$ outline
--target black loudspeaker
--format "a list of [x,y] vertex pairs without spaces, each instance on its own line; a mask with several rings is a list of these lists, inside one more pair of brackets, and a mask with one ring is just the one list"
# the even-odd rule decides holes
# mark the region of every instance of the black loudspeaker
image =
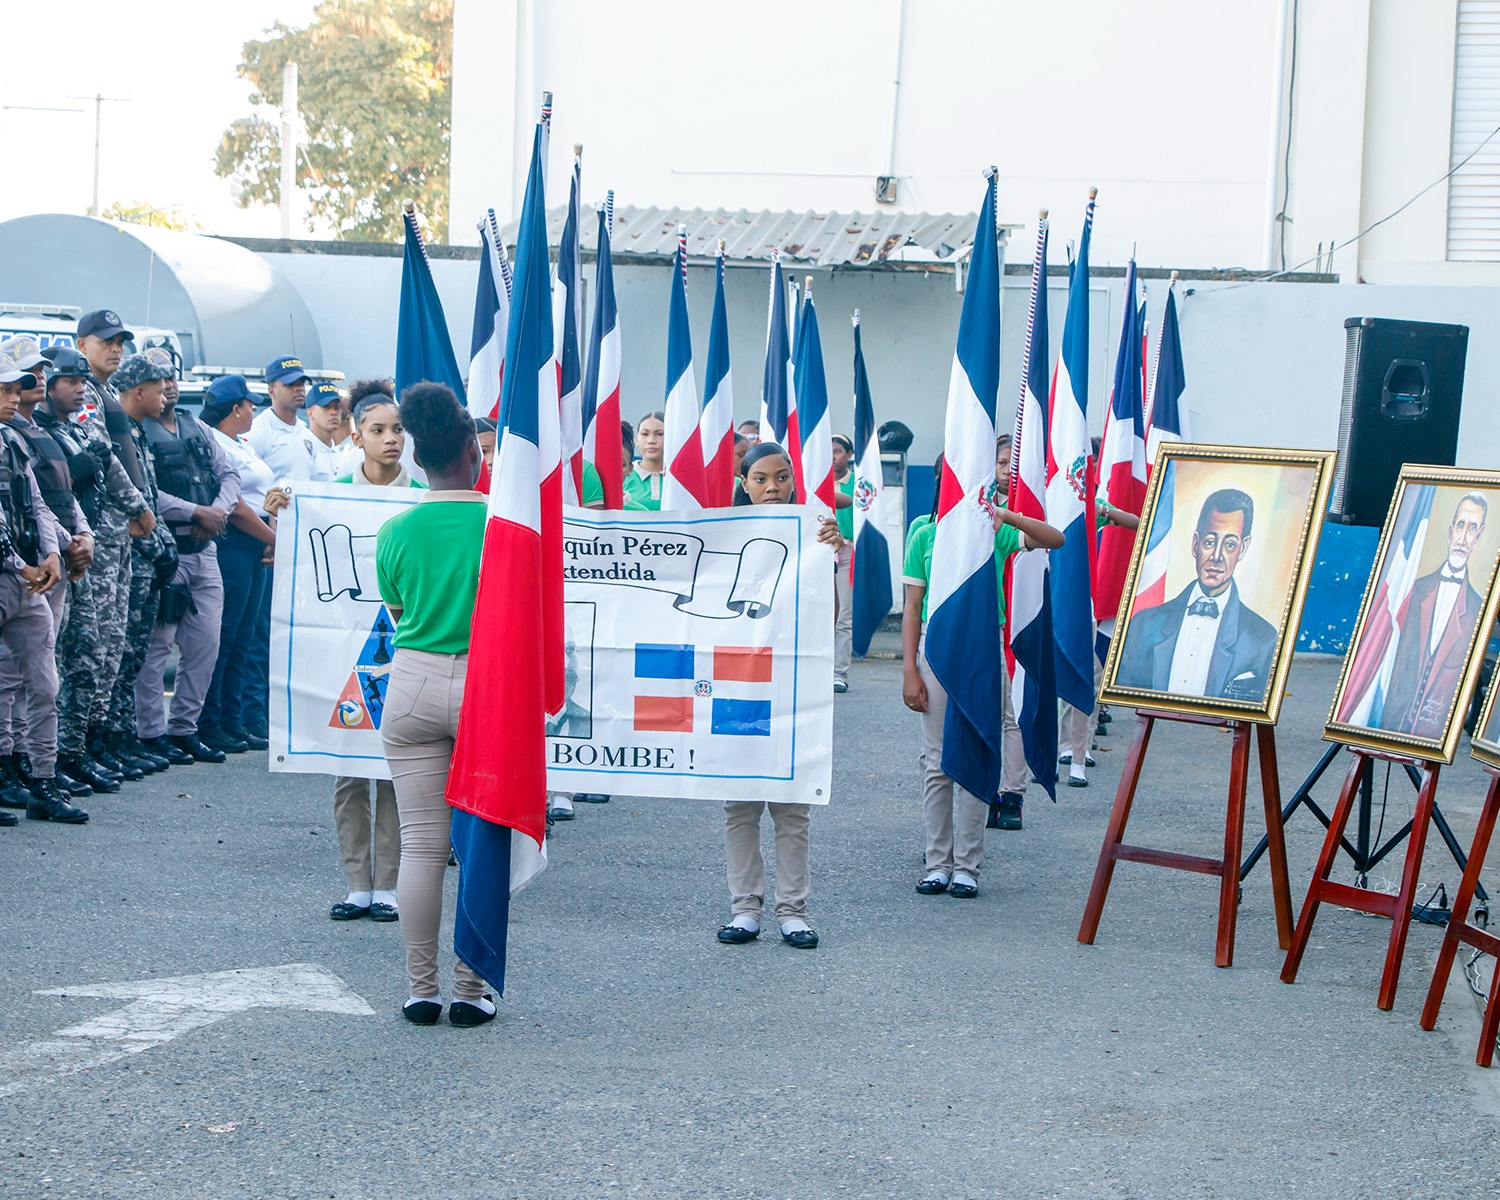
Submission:
[[1455,462],[1469,327],[1356,316],[1345,321],[1346,351],[1336,463],[1328,517],[1343,524],[1380,526],[1385,520],[1403,463],[1450,465]]

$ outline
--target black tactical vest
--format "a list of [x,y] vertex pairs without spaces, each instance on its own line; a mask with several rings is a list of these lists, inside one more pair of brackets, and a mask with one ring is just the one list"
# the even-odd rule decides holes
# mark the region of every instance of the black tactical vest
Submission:
[[0,508],[3,512],[9,537],[14,549],[28,565],[35,566],[40,564],[40,539],[34,500],[26,474],[29,456],[25,439],[8,425],[0,427]]
[[53,441],[62,455],[67,466],[71,488],[85,517],[91,524],[96,521],[107,493],[106,480],[112,453],[108,446],[91,440],[81,426],[60,419],[43,404],[35,409],[34,419]]
[[[177,434],[167,431],[158,420],[149,419],[141,423],[155,469],[157,490],[194,505],[206,506],[212,504],[219,494],[219,481],[214,471],[213,445],[204,426],[190,414],[178,412],[175,417]],[[195,553],[202,550],[205,542],[194,540],[192,521],[172,522],[172,530],[181,553]]]
[[131,436],[131,421],[121,406],[112,388],[92,374],[86,381],[86,396],[93,402],[113,445],[114,451],[133,485],[144,494],[146,486],[145,479]]
[[31,451],[31,466],[44,502],[62,526],[72,535],[78,532],[75,504],[67,458],[62,449],[49,433],[36,424],[22,424],[17,421],[11,427],[25,438]]

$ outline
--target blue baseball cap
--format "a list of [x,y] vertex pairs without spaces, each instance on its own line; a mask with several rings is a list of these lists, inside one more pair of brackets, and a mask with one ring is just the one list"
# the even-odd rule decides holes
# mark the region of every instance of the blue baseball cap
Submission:
[[233,405],[246,400],[255,401],[255,396],[250,392],[244,375],[230,374],[216,379],[204,389],[206,403]]
[[341,402],[342,395],[339,389],[335,384],[326,381],[312,384],[307,391],[303,407],[325,406]]
[[310,378],[304,368],[300,358],[293,356],[280,356],[270,361],[265,370],[265,378],[268,383],[292,384]]
[[109,340],[120,335],[133,339],[133,334],[125,328],[116,311],[105,309],[82,314],[77,327],[77,335],[80,339],[85,336],[95,336],[105,340]]

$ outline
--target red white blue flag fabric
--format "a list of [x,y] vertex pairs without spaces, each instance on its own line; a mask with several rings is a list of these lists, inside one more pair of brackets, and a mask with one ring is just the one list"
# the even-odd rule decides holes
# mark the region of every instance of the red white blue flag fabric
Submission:
[[803,503],[817,502],[832,512],[835,506],[835,484],[832,459],[832,423],[820,335],[809,276],[805,289],[798,336],[794,350],[794,387],[802,446],[802,482],[799,486],[798,499]]
[[433,280],[425,246],[414,211],[404,211],[403,218],[405,241],[399,301],[394,383],[398,397],[411,384],[422,380],[446,384],[462,400],[465,394],[462,375],[458,368],[444,312]]
[[734,459],[733,405],[725,284],[724,243],[720,240],[716,264],[716,288],[710,328],[700,432],[700,439],[705,469],[706,507],[726,507],[732,504],[734,484]]
[[761,416],[762,440],[774,441],[786,449],[792,460],[794,480],[799,496],[803,494],[801,478],[801,448],[796,397],[792,382],[792,354],[788,328],[787,289],[778,252],[773,251],[771,271],[766,360],[763,381]]
[[664,473],[662,487],[662,510],[689,510],[707,507],[709,503],[707,480],[700,430],[702,414],[694,376],[686,291],[687,277],[686,227],[678,226],[678,243],[671,280],[668,328],[666,381],[664,411]]
[[1158,339],[1156,362],[1152,383],[1147,418],[1146,462],[1149,470],[1155,459],[1157,450],[1163,443],[1191,441],[1188,411],[1183,399],[1185,379],[1177,306],[1175,299],[1175,279],[1169,286]]
[[1052,382],[1048,423],[1049,440],[1046,483],[1047,522],[1064,534],[1065,546],[1049,552],[1053,624],[1056,649],[1056,685],[1059,698],[1084,713],[1093,711],[1095,638],[1091,582],[1095,540],[1094,475],[1090,468],[1092,449],[1087,424],[1089,349],[1089,247],[1095,202],[1091,193],[1071,275],[1061,352]]
[[498,990],[503,989],[509,894],[542,868],[547,804],[545,717],[564,703],[564,643],[562,573],[562,473],[542,164],[543,127],[538,125],[518,236],[516,288],[509,327],[496,453],[462,705],[446,794],[454,809],[451,841],[461,865],[454,943],[459,956]]
[[620,397],[621,371],[621,340],[612,271],[611,240],[612,190],[598,214],[598,234],[594,307],[583,389],[584,457],[594,465],[602,485],[606,509],[624,508]]
[[498,414],[512,286],[510,270],[494,210],[488,209],[484,220],[479,223],[481,246],[479,273],[472,327],[467,403],[470,414],[477,418],[495,418]]
[[645,732],[688,733],[733,737],[771,737],[774,657],[772,647],[714,646],[710,653],[689,644],[637,643],[634,648],[635,685],[633,730]]
[[853,653],[864,658],[875,632],[891,612],[893,599],[890,547],[885,531],[888,527],[888,499],[884,487],[878,432],[863,354],[859,310],[853,314],[854,357],[853,361],[854,401],[855,480],[853,496],[854,553],[852,567]]
[[[1013,709],[1021,732],[1026,760],[1033,776],[1055,801],[1058,724],[1054,642],[1048,550],[1034,549],[1009,561],[1007,619]],[[1048,223],[1044,215],[1039,221],[1031,289],[1022,386],[1014,438],[1009,506],[1014,512],[1047,522],[1046,489],[1049,355],[1046,270]]]
[[1158,515],[1153,522],[1143,559],[1132,608],[1132,614],[1164,604],[1166,600],[1166,575],[1170,560],[1171,515],[1175,501],[1175,472],[1169,465],[1161,482],[1155,510]]
[[564,502],[576,506],[581,503],[583,467],[583,432],[582,409],[583,363],[580,345],[582,321],[581,255],[580,248],[581,226],[580,188],[581,184],[581,147],[576,146],[567,213],[559,247],[553,301],[554,344],[559,374],[561,456],[564,463]]
[[999,381],[1000,321],[995,171],[990,169],[968,272],[946,411],[944,449],[929,592],[926,652],[932,671],[948,694],[941,769],[976,798],[988,802],[998,794],[1002,749],[1002,689],[1006,679],[999,622],[999,594],[995,560],[992,491],[995,480],[996,413]]
[[[1136,263],[1131,259],[1127,269],[1121,338],[1115,366],[1114,383],[1101,446],[1099,481],[1110,506],[1138,516],[1143,508],[1147,480],[1144,405],[1142,390],[1142,308],[1135,303],[1137,295]],[[1135,531],[1112,523],[1100,530],[1094,584],[1094,613],[1099,622],[1112,622],[1117,615],[1135,539]]]

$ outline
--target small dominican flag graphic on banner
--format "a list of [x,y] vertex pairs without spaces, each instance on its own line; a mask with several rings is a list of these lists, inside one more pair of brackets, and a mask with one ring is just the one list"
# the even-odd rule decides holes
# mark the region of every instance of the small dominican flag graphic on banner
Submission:
[[640,731],[675,733],[705,732],[720,736],[771,736],[773,657],[771,647],[727,647],[699,648],[686,644],[637,643],[634,650],[634,729]]

